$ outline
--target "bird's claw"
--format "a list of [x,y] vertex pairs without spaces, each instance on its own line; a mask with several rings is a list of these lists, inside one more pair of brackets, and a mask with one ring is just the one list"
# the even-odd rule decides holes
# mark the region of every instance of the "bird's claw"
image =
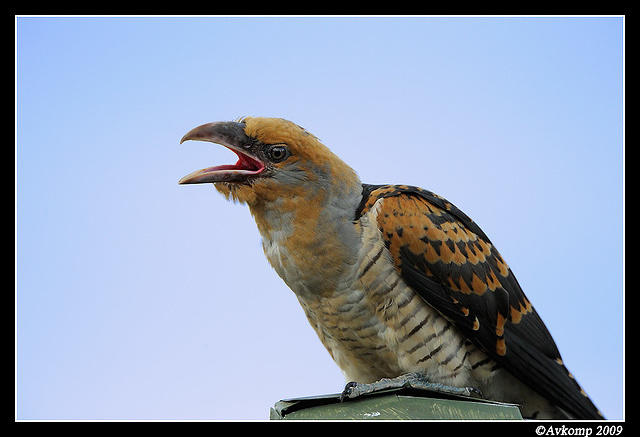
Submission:
[[344,402],[344,401],[356,396],[358,395],[354,393],[354,389],[358,386],[358,382],[348,382],[345,386],[340,396],[340,402]]
[[340,402],[359,397],[365,394],[383,391],[390,389],[407,388],[435,391],[444,394],[470,397],[483,399],[484,397],[481,391],[474,387],[454,387],[428,381],[424,376],[416,373],[410,373],[392,379],[384,378],[373,383],[364,383],[350,382],[346,384],[340,396]]
[[469,397],[473,397],[481,399],[484,399],[484,396],[482,392],[478,389],[474,387],[465,387],[467,394]]

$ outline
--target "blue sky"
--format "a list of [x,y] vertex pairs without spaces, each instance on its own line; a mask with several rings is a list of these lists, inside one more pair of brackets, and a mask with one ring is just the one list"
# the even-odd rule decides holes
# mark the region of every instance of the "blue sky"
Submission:
[[194,170],[235,160],[229,150],[207,143],[178,143],[182,135],[196,125],[248,115],[286,117],[310,130],[357,171],[363,182],[415,184],[444,196],[478,222],[501,252],[555,338],[567,366],[609,419],[623,419],[623,22],[621,17],[256,17],[17,17],[16,244],[17,419],[267,419],[270,406],[280,399],[339,392],[346,381],[310,327],[296,299],[264,259],[258,231],[246,207],[225,201],[210,185],[178,186],[177,179]]

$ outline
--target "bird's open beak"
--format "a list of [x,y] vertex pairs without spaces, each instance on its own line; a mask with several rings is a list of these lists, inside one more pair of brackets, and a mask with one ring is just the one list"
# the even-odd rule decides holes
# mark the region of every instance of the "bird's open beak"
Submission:
[[244,133],[244,124],[236,122],[215,122],[201,125],[193,129],[183,136],[180,143],[190,140],[207,141],[222,145],[233,151],[238,157],[238,161],[233,165],[223,165],[211,167],[195,171],[185,176],[179,180],[179,184],[191,184],[225,182],[245,182],[251,177],[264,172],[265,166],[254,154],[253,149],[255,141]]

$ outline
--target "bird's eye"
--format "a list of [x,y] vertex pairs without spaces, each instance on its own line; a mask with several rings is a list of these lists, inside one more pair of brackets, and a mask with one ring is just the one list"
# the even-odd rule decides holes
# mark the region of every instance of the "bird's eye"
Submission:
[[273,162],[280,162],[284,160],[289,156],[289,152],[286,146],[281,145],[277,145],[272,147],[267,150],[267,155],[269,159]]

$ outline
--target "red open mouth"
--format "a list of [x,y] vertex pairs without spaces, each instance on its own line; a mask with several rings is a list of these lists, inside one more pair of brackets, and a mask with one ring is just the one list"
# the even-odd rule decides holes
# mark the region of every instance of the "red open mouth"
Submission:
[[243,172],[243,174],[257,174],[264,170],[264,165],[259,161],[251,157],[236,150],[229,148],[231,150],[239,157],[238,161],[233,165],[224,165],[216,166],[201,170],[208,173],[210,172],[223,171],[229,170]]
[[233,151],[238,157],[238,161],[232,165],[223,165],[211,167],[196,171],[180,179],[179,184],[192,184],[214,182],[241,182],[246,181],[248,177],[260,174],[265,168],[264,164],[258,160],[240,151],[226,145],[224,146]]

